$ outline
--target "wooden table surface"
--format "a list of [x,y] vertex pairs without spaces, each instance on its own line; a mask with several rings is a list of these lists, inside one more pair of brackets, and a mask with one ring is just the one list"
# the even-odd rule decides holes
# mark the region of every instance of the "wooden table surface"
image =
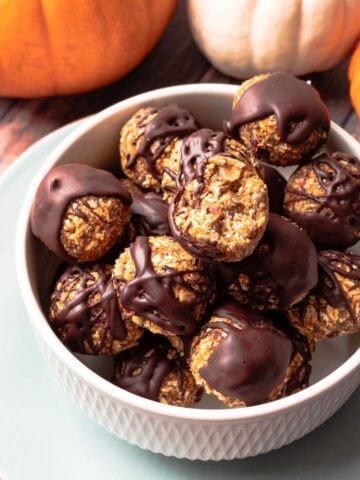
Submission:
[[[0,98],[0,173],[4,171],[22,152],[38,139],[57,128],[71,121],[96,112],[114,103],[133,95],[156,88],[179,84],[208,82],[229,83],[239,83],[239,81],[226,76],[215,70],[197,48],[193,40],[187,23],[185,1],[181,1],[179,6],[162,39],[141,65],[123,79],[109,86],[90,93],[78,95],[25,100],[10,98]],[[332,120],[338,123],[360,141],[360,122],[351,106],[348,93],[347,67],[348,59],[340,65],[329,71],[308,76],[319,91],[330,111]]]

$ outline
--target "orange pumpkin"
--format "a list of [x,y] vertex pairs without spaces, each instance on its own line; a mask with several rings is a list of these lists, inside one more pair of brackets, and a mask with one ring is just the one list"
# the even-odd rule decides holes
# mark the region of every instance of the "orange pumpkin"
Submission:
[[350,82],[350,95],[352,103],[356,111],[358,116],[360,117],[360,40],[355,49],[350,62],[348,73],[349,78]]
[[176,6],[176,0],[2,0],[0,20],[0,96],[29,97],[76,93],[93,89],[114,81],[123,76],[136,66],[151,50],[162,34]]

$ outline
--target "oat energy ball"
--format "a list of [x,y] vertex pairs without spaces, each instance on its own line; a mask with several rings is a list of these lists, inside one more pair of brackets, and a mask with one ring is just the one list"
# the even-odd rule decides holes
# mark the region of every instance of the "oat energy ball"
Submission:
[[182,138],[198,129],[198,123],[191,113],[175,104],[171,104],[161,108],[147,107],[141,109],[133,115],[123,127],[120,134],[120,149],[121,165],[125,175],[143,188],[153,190],[159,193],[161,189],[164,190],[165,198],[176,190],[176,177],[179,171],[179,167]]
[[69,266],[57,281],[51,297],[51,302],[49,312],[49,323],[60,338],[71,350],[79,353],[112,355],[136,345],[143,334],[143,330],[129,320],[125,319],[118,307],[115,291],[113,287],[111,273],[111,266],[104,264],[97,264],[90,266]]
[[252,166],[237,159],[219,154],[206,159],[199,172],[177,192],[169,208],[169,221],[172,234],[181,245],[191,253],[203,259],[230,262],[239,261],[252,253],[262,236],[264,232],[268,218],[268,200],[267,189],[264,183]]
[[225,124],[226,132],[236,139],[240,139],[257,158],[275,165],[294,165],[308,158],[327,141],[330,124],[329,114],[317,91],[310,85],[286,72],[274,72],[276,73],[256,76],[244,82],[235,96],[233,103],[233,109],[230,121]]
[[179,358],[176,352],[165,339],[157,335],[152,336],[146,336],[136,348],[121,353],[116,360],[113,378],[113,382],[118,386],[130,392],[146,398],[166,404],[187,407],[193,406],[201,397],[202,389],[197,386],[193,377],[185,363]]
[[311,368],[309,362],[311,358],[311,349],[307,339],[285,323],[276,323],[264,318],[259,314],[234,303],[224,303],[216,308],[212,315],[210,320],[201,330],[199,336],[194,338],[191,351],[190,368],[198,384],[204,387],[206,392],[216,396],[230,407],[254,405],[284,397],[307,386]]
[[298,305],[289,310],[287,315],[290,322],[305,335],[318,341],[330,337],[360,332],[360,256],[349,253],[328,250],[318,253],[319,275],[319,282],[316,288]]
[[266,185],[268,190],[269,204],[269,211],[281,215],[283,212],[283,204],[285,192],[286,184],[287,183],[285,179],[277,169],[270,166],[264,163],[259,163],[258,168],[259,173],[261,177]]
[[181,146],[180,169],[177,179],[177,187],[179,188],[195,178],[199,178],[203,175],[203,171],[206,165],[207,159],[213,156],[221,154],[242,160],[243,162],[252,164],[256,169],[257,163],[253,157],[249,156],[246,147],[239,142],[227,137],[224,132],[210,130],[210,129],[203,128],[193,133],[184,139]]
[[112,247],[122,234],[129,222],[131,197],[129,193],[120,183],[114,175],[107,171],[80,164],[68,164],[54,167],[42,180],[37,191],[31,213],[31,227],[33,234],[39,238],[44,244],[60,258],[70,263],[94,261],[100,258]]
[[217,273],[220,288],[229,295],[233,297],[242,304],[258,310],[285,309],[302,300],[306,295],[317,283],[318,276],[317,271],[317,253],[313,243],[305,232],[289,220],[271,212],[264,235],[253,254],[240,262],[218,264]]
[[215,297],[215,282],[212,274],[207,266],[184,250],[173,238],[165,236],[159,237],[149,237],[139,236],[131,246],[122,253],[116,261],[113,271],[114,285],[117,290],[120,307],[124,312],[125,317],[138,325],[155,333],[159,333],[166,336],[181,335],[188,335],[194,333]]
[[284,205],[285,213],[307,231],[310,236],[319,248],[346,248],[357,242],[360,238],[360,159],[340,152],[319,155],[309,163],[299,167],[289,179],[285,193]]

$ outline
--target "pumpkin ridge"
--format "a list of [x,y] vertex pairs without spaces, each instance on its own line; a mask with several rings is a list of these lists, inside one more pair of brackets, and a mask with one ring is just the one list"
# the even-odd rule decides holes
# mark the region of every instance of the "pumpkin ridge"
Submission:
[[52,86],[53,94],[56,95],[59,91],[56,79],[57,77],[57,71],[56,66],[54,60],[54,51],[52,45],[52,41],[50,33],[48,26],[47,17],[46,15],[44,1],[46,2],[46,0],[39,0],[39,21],[42,26],[42,29],[46,39],[47,60],[51,65],[51,75],[50,75],[52,82]]

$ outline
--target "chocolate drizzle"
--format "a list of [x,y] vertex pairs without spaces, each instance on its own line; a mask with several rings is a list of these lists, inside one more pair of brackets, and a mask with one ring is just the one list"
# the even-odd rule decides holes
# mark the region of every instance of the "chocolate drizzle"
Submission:
[[73,264],[76,260],[67,253],[61,243],[60,234],[64,215],[69,204],[73,200],[84,196],[91,195],[99,197],[104,196],[110,196],[119,198],[126,205],[130,205],[131,201],[131,196],[128,191],[124,188],[116,177],[107,171],[80,164],[67,164],[52,168],[39,185],[32,208],[31,215],[31,227],[33,234],[42,240],[49,249],[62,259]]
[[240,262],[218,264],[218,274],[220,278],[220,282],[226,285],[230,285],[237,282],[238,277],[241,273],[251,275],[259,273],[265,273],[270,275],[271,280],[277,284],[279,299],[278,309],[285,309],[315,286],[317,282],[317,255],[314,245],[306,233],[288,220],[275,214],[270,214],[268,224],[263,238],[253,254]]
[[264,320],[262,316],[235,303],[226,303],[221,305],[212,313],[212,317],[227,318],[233,323],[219,321],[211,322],[206,325],[206,329],[219,329],[226,333],[209,358],[207,365],[200,369],[199,373],[208,383],[212,387],[228,397],[242,400],[249,406],[261,403],[267,400],[273,389],[284,381],[291,360],[293,349],[292,342],[280,331],[274,328],[271,322]]
[[337,308],[345,307],[348,311],[354,323],[358,324],[360,320],[357,316],[349,297],[336,275],[337,274],[355,283],[351,289],[360,289],[360,256],[349,253],[345,253],[332,250],[321,252],[318,253],[318,260],[320,272],[320,279],[317,290],[326,300],[332,307]]
[[159,235],[170,235],[170,231],[168,219],[168,204],[162,200],[160,196],[152,192],[143,194],[142,192],[137,193],[132,193],[133,201],[131,205],[132,215],[132,220],[134,224],[144,236]]
[[223,132],[215,132],[209,129],[204,128],[197,131],[192,134],[185,139],[182,145],[181,151],[180,172],[177,181],[177,187],[184,183],[188,183],[195,179],[199,182],[199,190],[202,190],[202,180],[207,161],[210,157],[218,154],[224,151],[224,142],[226,137]]
[[[122,341],[127,337],[127,331],[118,308],[115,290],[113,286],[110,266],[107,270],[105,265],[97,265],[96,271],[98,275],[98,279],[91,270],[92,267],[87,268],[79,265],[68,267],[59,279],[61,288],[55,290],[52,302],[54,306],[60,301],[63,294],[63,286],[73,282],[77,291],[73,299],[65,302],[63,308],[55,313],[52,320],[52,326],[57,330],[66,327],[66,343],[72,350],[80,353],[84,352],[84,339],[88,343],[94,353],[99,353],[104,346],[110,329],[111,339]],[[93,337],[93,327],[99,322],[103,323],[100,340],[95,345]],[[89,298],[99,293],[99,300],[90,303]]]
[[[330,124],[329,114],[317,91],[310,85],[285,72],[276,72],[253,84],[245,91],[233,109],[230,121],[225,123],[226,133],[239,139],[239,128],[246,123],[263,119],[271,115],[276,115],[281,140],[291,144],[298,144],[307,140],[315,129],[329,130]],[[296,121],[295,129],[292,128]]]
[[[300,190],[288,187],[287,191],[291,195],[309,200],[317,205],[313,212],[292,212],[287,209],[287,214],[306,230],[317,245],[323,248],[345,248],[354,244],[360,236],[360,160],[355,157],[351,157],[343,153],[337,152],[330,155],[326,154],[319,155],[311,162],[311,166],[316,176],[317,182],[325,193],[321,195],[313,195],[304,190]],[[345,168],[339,161],[349,162],[349,169]],[[356,170],[352,174],[350,169]]]
[[[126,167],[131,168],[135,163],[139,156],[145,159],[149,173],[158,180],[162,177],[156,168],[156,161],[175,137],[183,137],[197,130],[198,126],[197,121],[191,113],[176,104],[171,104],[163,107],[159,110],[151,109],[143,121],[149,116],[157,112],[157,115],[146,125],[143,136],[143,140],[140,146],[134,155],[127,160]],[[158,146],[154,149],[153,145],[156,140],[160,141]]]
[[[173,237],[183,248],[191,254],[195,256],[205,262],[212,262],[214,259],[212,255],[207,254],[203,248],[194,244],[189,236],[184,233],[181,233],[178,228],[175,221],[175,205],[182,192],[181,188],[174,197],[169,207],[168,214],[168,218],[170,230]],[[204,248],[210,248],[204,243]],[[215,249],[214,252],[215,255]]]
[[156,325],[165,330],[178,335],[186,335],[191,334],[197,329],[197,322],[194,316],[193,310],[195,306],[204,302],[212,298],[213,292],[211,288],[204,295],[199,295],[192,302],[184,303],[177,299],[174,295],[172,288],[173,284],[183,285],[187,285],[184,279],[185,275],[191,273],[197,273],[201,271],[200,269],[178,271],[169,268],[168,272],[161,274],[156,273],[152,264],[150,247],[147,238],[139,235],[130,247],[131,254],[136,270],[136,277],[121,288],[120,297],[121,303],[125,308],[134,312],[138,315],[151,321]]
[[170,347],[163,341],[154,341],[144,340],[139,347],[124,352],[119,355],[115,365],[115,371],[113,380],[116,385],[130,392],[152,400],[157,401],[163,380],[170,372],[175,371],[181,376],[181,370],[175,361],[169,359],[167,355]]

